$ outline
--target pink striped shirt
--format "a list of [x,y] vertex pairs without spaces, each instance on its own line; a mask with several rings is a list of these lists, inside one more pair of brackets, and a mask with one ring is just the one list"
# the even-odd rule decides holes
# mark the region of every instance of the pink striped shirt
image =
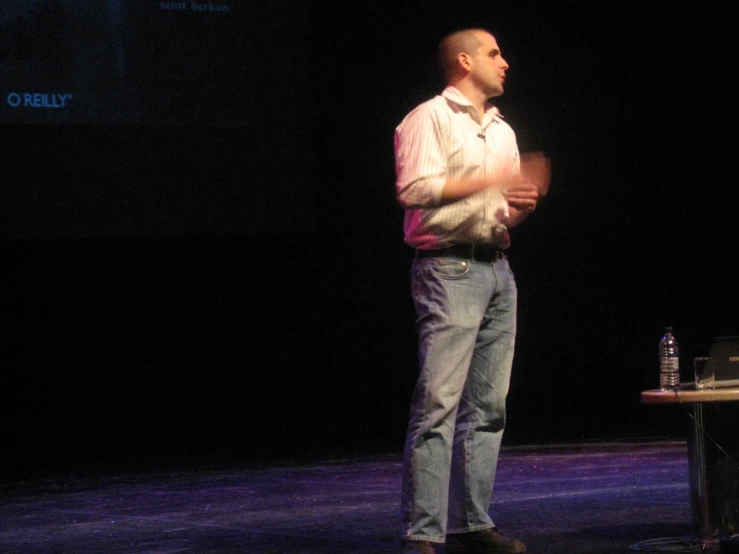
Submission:
[[487,102],[481,123],[473,104],[455,88],[448,85],[441,94],[418,106],[407,115],[395,130],[396,195],[405,210],[404,228],[405,242],[412,247],[421,249],[438,248],[454,243],[485,243],[507,248],[510,241],[505,224],[509,215],[507,202],[499,189],[489,188],[458,201],[440,207],[442,189],[447,180],[486,177],[506,168],[514,174],[519,172],[519,153],[514,131],[503,119],[495,107]]

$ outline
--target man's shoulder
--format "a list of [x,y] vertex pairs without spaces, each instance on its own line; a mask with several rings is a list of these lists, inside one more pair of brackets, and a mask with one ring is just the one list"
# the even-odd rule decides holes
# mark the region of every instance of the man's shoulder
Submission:
[[413,113],[417,111],[437,111],[447,109],[449,108],[449,101],[443,95],[439,94],[423,102],[415,107],[410,113]]
[[425,101],[413,108],[403,119],[400,125],[401,126],[410,121],[417,120],[420,118],[437,118],[449,110],[448,100],[441,95],[438,95]]

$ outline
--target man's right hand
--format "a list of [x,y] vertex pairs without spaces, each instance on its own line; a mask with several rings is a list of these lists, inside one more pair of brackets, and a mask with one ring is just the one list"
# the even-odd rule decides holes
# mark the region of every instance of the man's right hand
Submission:
[[[542,152],[527,152],[520,154],[520,179],[522,183],[533,183],[537,188],[540,196],[544,196],[548,193],[551,177],[551,160]],[[510,188],[509,193],[513,192],[513,187]]]

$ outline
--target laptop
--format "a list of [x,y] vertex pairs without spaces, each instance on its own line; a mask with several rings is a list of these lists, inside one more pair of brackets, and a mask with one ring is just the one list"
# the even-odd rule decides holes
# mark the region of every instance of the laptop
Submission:
[[716,337],[711,340],[708,355],[711,359],[710,363],[714,366],[715,382],[715,388],[734,387],[739,387],[739,336],[726,336],[722,337]]

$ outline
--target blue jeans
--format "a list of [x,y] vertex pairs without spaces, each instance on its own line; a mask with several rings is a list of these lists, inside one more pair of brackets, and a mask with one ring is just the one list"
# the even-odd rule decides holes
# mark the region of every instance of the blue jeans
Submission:
[[403,467],[401,510],[404,539],[444,542],[446,534],[482,530],[495,526],[488,513],[505,421],[505,407],[513,358],[516,327],[517,290],[514,278],[506,258],[489,263],[450,257],[446,258],[415,258],[412,265],[412,295],[416,310],[419,345],[419,376],[412,396]]

